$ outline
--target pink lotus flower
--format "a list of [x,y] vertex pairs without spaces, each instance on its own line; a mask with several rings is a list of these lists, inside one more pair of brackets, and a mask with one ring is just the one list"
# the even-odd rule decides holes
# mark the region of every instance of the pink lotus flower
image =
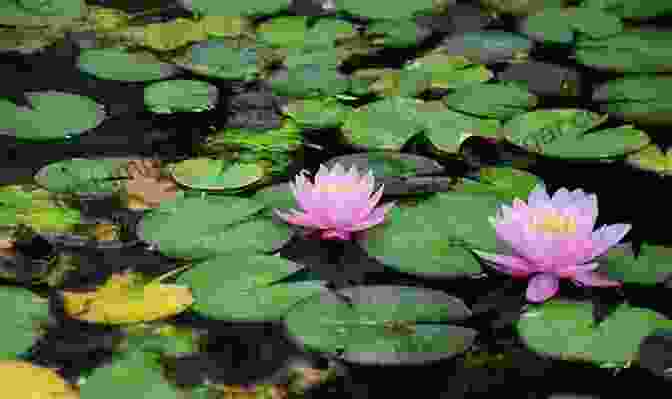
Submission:
[[288,223],[303,226],[315,230],[321,230],[321,237],[325,239],[335,238],[349,241],[352,232],[364,230],[383,222],[385,214],[395,205],[391,203],[375,208],[383,193],[383,186],[372,196],[374,188],[374,177],[370,170],[366,176],[360,176],[354,164],[347,173],[341,165],[336,163],[330,171],[324,165],[320,166],[313,183],[307,180],[303,171],[296,176],[295,183],[290,182],[290,187],[298,204],[304,212],[291,209],[289,214],[274,210],[277,215]]
[[605,225],[593,231],[598,212],[597,199],[594,194],[586,194],[580,188],[571,192],[562,187],[550,198],[543,186],[539,185],[530,193],[527,203],[517,198],[513,202],[513,207],[503,205],[496,218],[490,218],[500,242],[509,246],[505,249],[511,254],[503,255],[490,254],[480,251],[474,251],[498,270],[516,277],[526,277],[535,274],[530,280],[526,293],[527,299],[532,302],[542,302],[556,294],[559,286],[559,279],[568,278],[578,285],[609,287],[621,286],[620,282],[610,280],[594,271],[598,266],[598,262],[590,262],[620,241],[631,228],[628,224]]

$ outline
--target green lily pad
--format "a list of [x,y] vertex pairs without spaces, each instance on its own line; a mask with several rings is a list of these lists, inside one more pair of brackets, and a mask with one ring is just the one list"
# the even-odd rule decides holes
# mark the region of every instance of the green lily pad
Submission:
[[187,2],[182,2],[183,6],[197,14],[209,16],[233,16],[263,14],[272,14],[288,7],[288,3],[283,0],[252,0],[244,2],[222,2],[206,0],[191,0]]
[[584,0],[582,6],[589,9],[597,8],[617,17],[631,19],[647,19],[668,14],[672,11],[672,4],[664,1],[652,1],[640,2],[632,0]]
[[521,88],[514,84],[480,84],[461,88],[443,97],[442,102],[449,108],[464,113],[484,118],[489,118],[503,120],[509,119],[519,114],[529,111],[537,105],[538,101],[536,96]]
[[173,75],[179,72],[178,68],[174,65],[162,62],[151,53],[147,52],[139,52],[131,53],[121,49],[113,48],[108,48],[104,49],[85,49],[81,52],[77,61],[77,68],[84,72],[91,74],[101,79],[105,79],[130,82],[139,82],[156,80],[165,78]]
[[417,115],[417,109],[419,101],[410,98],[396,97],[390,97],[382,100],[373,102],[356,109],[348,114],[342,127],[343,132],[347,140],[352,144],[372,150],[399,150],[409,139],[423,130],[423,126]]
[[433,153],[440,157],[450,156],[458,153],[463,142],[469,137],[474,136],[497,138],[499,129],[501,125],[500,121],[496,119],[489,119],[481,118],[452,110],[448,108],[440,101],[429,101],[418,105],[419,117],[425,127],[423,133],[428,140]]
[[294,304],[307,297],[325,290],[324,281],[307,281],[296,283],[273,283],[286,277],[301,269],[300,265],[277,256],[240,254],[234,254],[230,256],[218,256],[201,263],[179,276],[178,282],[186,284],[191,288],[195,299],[194,310],[212,318],[229,320],[262,321],[280,320]]
[[[285,323],[290,334],[304,347],[332,354],[342,352],[341,359],[351,363],[384,365],[394,364],[398,365],[419,364],[450,358],[468,350],[478,332],[472,329],[442,323],[462,320],[470,316],[471,312],[461,300],[439,291],[401,286],[358,286],[339,290],[337,294],[330,291],[309,298],[293,307],[285,318]],[[339,295],[349,297],[353,306],[348,305]]]
[[664,76],[646,74],[616,79],[608,81],[596,88],[593,94],[593,101],[598,103],[603,111],[622,119],[650,124],[666,125],[672,123],[672,99],[670,95],[672,91],[672,78]]
[[365,2],[357,0],[339,0],[334,3],[338,10],[346,11],[349,13],[375,19],[392,19],[409,17],[418,12],[433,9],[434,5],[434,0],[420,0],[412,2],[388,2],[382,3],[374,1]]
[[540,178],[528,172],[522,170],[509,167],[484,167],[479,170],[478,182],[466,179],[462,179],[462,183],[456,187],[457,191],[472,193],[489,193],[494,195],[506,202],[512,202],[514,198],[526,199],[537,184],[542,182]]
[[484,65],[473,62],[460,55],[449,55],[436,52],[416,59],[404,69],[426,74],[429,80],[429,84],[432,88],[449,89],[455,89],[472,85],[472,84],[485,82],[493,78],[494,74]]
[[669,258],[672,253],[672,248],[663,246],[649,244],[645,242],[641,244],[639,253],[636,258],[632,252],[627,246],[617,246],[612,248],[600,259],[601,271],[605,272],[609,277],[623,281],[627,283],[634,283],[646,285],[652,285],[666,281],[672,273],[672,268],[669,263]]
[[584,361],[621,367],[637,359],[638,348],[642,339],[660,328],[672,328],[672,322],[656,312],[648,309],[632,307],[626,304],[621,305],[599,325],[594,325],[592,303],[558,300],[552,300],[540,305],[534,305],[522,315],[516,326],[518,332],[528,347],[536,352],[568,360]]
[[568,159],[598,159],[619,156],[636,151],[650,143],[650,139],[643,131],[627,126],[587,132],[607,119],[591,112],[575,109],[545,109],[522,114],[508,121],[503,127],[503,131],[509,141],[530,151],[553,157]]
[[656,144],[651,144],[627,156],[625,162],[630,165],[638,169],[649,171],[652,171],[662,176],[667,176],[672,175],[672,149],[668,149],[664,154]]
[[[103,106],[87,97],[56,91],[46,91],[44,92],[28,92],[26,97],[32,108],[20,107],[5,99],[0,99],[0,134],[14,136],[18,139],[32,141],[64,140],[81,134],[98,126],[105,118],[106,114]],[[68,114],[68,118],[62,118],[64,114]]]
[[18,355],[29,349],[29,348],[39,336],[35,323],[38,321],[47,321],[49,312],[49,306],[46,300],[42,301],[28,290],[19,287],[5,286],[0,289],[0,309],[7,318],[5,325],[3,327],[3,336],[2,345],[0,349],[0,358],[6,360],[13,360]]
[[623,24],[618,17],[596,8],[578,7],[569,7],[567,8],[546,8],[542,11],[529,16],[524,22],[522,31],[535,40],[567,44],[571,44],[575,37],[574,32],[593,38],[600,38],[620,33],[623,29]]
[[108,399],[117,398],[121,395],[129,398],[137,396],[138,392],[142,392],[143,398],[152,399],[177,399],[185,397],[180,391],[163,377],[160,366],[153,355],[138,351],[105,366],[95,369],[92,374],[80,388],[81,397],[96,396],[102,399]]
[[216,105],[218,97],[218,89],[214,86],[206,82],[191,80],[178,79],[154,83],[145,87],[144,94],[145,105],[153,112],[157,113],[192,112],[200,112],[212,109]]
[[413,207],[397,206],[390,211],[385,222],[366,231],[358,242],[368,254],[384,264],[406,273],[445,278],[479,274],[482,268],[469,252],[469,248],[497,248],[496,237],[487,217],[496,215],[501,200],[490,194],[475,194],[456,192],[448,192],[437,194]]
[[236,191],[252,185],[262,179],[265,175],[264,170],[261,166],[255,163],[231,163],[221,159],[199,158],[182,160],[171,167],[171,174],[175,181],[192,189],[223,191]]
[[138,234],[141,239],[156,245],[161,253],[177,258],[198,259],[212,257],[219,254],[226,254],[238,251],[257,252],[270,252],[279,248],[288,241],[292,233],[285,223],[278,222],[262,214],[264,205],[254,200],[228,196],[213,196],[204,194],[200,197],[189,197],[179,198],[173,201],[163,201],[159,207],[144,215],[137,227]]
[[672,31],[659,30],[651,31],[635,29],[602,38],[578,40],[576,44],[576,60],[580,63],[597,69],[620,72],[656,73],[672,71],[672,55],[668,46],[672,38]]
[[332,98],[330,99],[307,99],[290,101],[287,105],[283,107],[283,113],[291,117],[300,127],[321,128],[325,128],[336,127],[342,124],[347,114],[352,108],[339,102]]
[[503,62],[526,58],[533,47],[533,42],[527,38],[521,35],[500,30],[489,30],[485,31],[469,32],[458,35],[451,35],[440,44],[440,51],[446,54],[457,56],[463,56],[472,61],[482,64],[489,64],[497,62]]
[[42,187],[52,192],[81,196],[110,196],[117,192],[121,189],[122,178],[129,177],[125,168],[130,158],[118,157],[110,157],[108,158],[74,158],[47,164],[38,170],[34,177],[35,182]]

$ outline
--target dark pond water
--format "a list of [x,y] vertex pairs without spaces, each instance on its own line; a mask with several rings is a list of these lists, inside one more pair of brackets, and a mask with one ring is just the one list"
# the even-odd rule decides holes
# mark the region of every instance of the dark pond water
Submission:
[[[545,398],[560,392],[607,397],[613,393],[632,392],[633,385],[653,390],[670,388],[667,381],[645,368],[605,369],[593,365],[547,358],[529,351],[521,342],[512,324],[524,305],[525,282],[512,281],[506,276],[495,275],[478,279],[431,280],[381,269],[355,245],[295,240],[280,252],[283,256],[314,267],[318,274],[329,275],[330,267],[347,264],[358,268],[348,278],[358,284],[396,284],[439,289],[462,299],[472,309],[486,309],[463,323],[479,331],[473,357],[482,356],[482,363],[462,361],[465,355],[436,363],[411,366],[359,366],[350,363],[337,379],[305,394],[315,398],[372,397],[383,394],[454,398],[473,398],[507,394],[522,398]],[[33,174],[49,163],[76,157],[117,156],[153,157],[168,162],[197,156],[199,147],[213,128],[271,126],[281,119],[279,113],[252,107],[240,98],[247,92],[266,100],[274,95],[262,81],[244,83],[204,77],[185,71],[175,77],[206,81],[219,88],[219,103],[214,109],[197,113],[154,114],[145,108],[142,95],[147,82],[131,83],[100,79],[80,72],[75,66],[81,43],[75,35],[67,35],[44,49],[27,55],[17,52],[0,53],[0,96],[25,105],[25,92],[55,90],[84,95],[105,106],[107,117],[103,124],[75,139],[44,143],[21,141],[12,136],[0,135],[0,185],[33,183]],[[635,169],[618,158],[614,162],[572,161],[537,156],[524,169],[542,178],[551,193],[561,187],[597,193],[600,208],[597,224],[630,223],[634,227],[626,237],[636,248],[643,242],[658,245],[672,245],[666,224],[669,205],[668,181],[654,173]],[[177,325],[195,327],[208,334],[200,354],[166,362],[166,371],[179,385],[200,385],[205,379],[223,384],[247,384],[274,374],[301,352],[284,338],[281,325],[270,323],[240,323],[210,319],[190,310],[168,320]],[[55,322],[24,357],[37,364],[54,367],[70,382],[111,360],[114,344],[122,333],[115,327],[80,322],[66,316],[47,284],[30,286],[34,292],[50,297]],[[157,276],[175,268],[175,262],[142,242],[119,249],[84,248],[68,250],[80,259],[80,269],[68,275],[61,288],[77,289],[94,287],[130,265],[136,270]],[[519,19],[506,14],[494,19],[471,2],[460,2],[460,13],[434,22],[432,34],[419,48],[387,50],[368,59],[366,65],[396,67],[457,32],[491,28],[516,31]],[[461,145],[459,158],[437,158],[421,145],[407,144],[401,151],[434,157],[454,176],[471,173],[486,165],[510,165],[512,160],[529,159],[522,149],[472,136]],[[582,77],[577,96],[541,95],[538,108],[572,107],[600,111],[590,98],[594,85],[621,75],[587,68],[570,59],[571,48],[538,44],[531,53],[532,59],[570,68]],[[306,132],[316,147],[310,147],[272,182],[286,182],[303,168],[315,172],[326,160],[358,151],[336,140],[337,128]],[[606,307],[626,297],[630,305],[650,308],[672,318],[668,290],[663,283],[651,287],[628,283],[617,293],[601,289],[593,292]],[[191,15],[187,11],[158,0],[130,6],[122,2],[102,1],[98,4],[134,12],[157,7],[169,7],[163,11],[145,17],[144,22],[158,22]],[[143,212],[111,207],[108,202],[91,200],[86,208],[92,216],[114,216],[116,221],[133,227]],[[26,267],[55,249],[38,237],[18,245],[18,268]],[[669,145],[667,126],[638,125],[663,149]],[[585,291],[563,281],[560,292],[568,298],[585,298]],[[327,367],[327,359],[316,355],[311,360],[315,367]],[[495,73],[506,70],[507,63],[487,64]],[[663,29],[670,24],[663,18],[652,21]],[[545,82],[544,78],[531,71],[530,81]],[[624,122],[610,119],[605,127],[618,127]],[[430,99],[438,93],[425,92],[421,97]],[[356,69],[351,65],[344,66],[344,73]],[[376,96],[361,98],[362,105]]]

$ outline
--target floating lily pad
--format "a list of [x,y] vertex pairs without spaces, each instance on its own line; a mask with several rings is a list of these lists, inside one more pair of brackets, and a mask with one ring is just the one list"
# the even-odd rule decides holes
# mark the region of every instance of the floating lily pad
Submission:
[[0,363],[0,373],[6,381],[4,389],[5,394],[14,399],[49,399],[53,398],[68,399],[80,399],[77,389],[72,386],[54,370],[46,367],[39,366],[30,362],[14,360],[2,360]]
[[147,52],[139,52],[131,53],[121,49],[111,48],[104,49],[84,49],[80,54],[77,63],[78,69],[102,79],[106,79],[131,82],[141,82],[162,79],[173,75],[179,72],[178,68],[174,65],[162,62],[151,53]]
[[536,40],[566,44],[571,44],[575,37],[575,32],[593,38],[605,37],[619,33],[623,30],[623,24],[618,17],[603,11],[598,8],[576,7],[569,7],[565,8],[547,8],[530,16],[523,22],[522,32]]
[[433,9],[434,5],[434,0],[420,0],[412,2],[397,2],[381,3],[374,1],[365,2],[357,0],[338,0],[335,4],[337,9],[345,11],[349,13],[369,18],[382,19],[392,19],[409,17],[418,12]]
[[347,114],[352,108],[341,103],[334,99],[305,99],[291,101],[283,108],[283,112],[294,120],[299,127],[324,128],[336,127],[342,124]]
[[664,76],[652,75],[640,75],[633,77],[627,77],[608,81],[596,88],[593,94],[593,101],[598,103],[603,111],[620,118],[630,121],[635,121],[647,124],[659,124],[664,125],[672,123],[672,78]]
[[542,182],[540,178],[526,171],[509,167],[485,167],[480,169],[477,182],[467,179],[462,179],[462,184],[456,187],[456,191],[475,193],[489,193],[494,195],[506,202],[512,202],[515,198],[524,199],[528,198],[530,193],[538,184]]
[[214,86],[206,82],[191,80],[183,80],[179,79],[154,83],[145,87],[144,96],[145,104],[151,111],[156,113],[193,112],[199,112],[212,109],[216,105],[218,98],[218,89]]
[[5,286],[0,289],[0,310],[7,318],[3,327],[3,336],[2,345],[0,349],[0,359],[10,360],[27,350],[39,336],[36,321],[46,321],[49,313],[49,306],[46,300],[42,301],[28,290],[19,287]]
[[458,153],[463,142],[469,137],[474,136],[496,138],[498,137],[498,131],[501,125],[500,121],[496,119],[491,119],[481,118],[452,110],[448,108],[440,101],[429,101],[418,105],[419,119],[426,128],[423,133],[428,140],[432,151],[440,157],[453,155]]
[[592,362],[604,366],[621,367],[637,359],[639,345],[643,338],[660,328],[672,328],[672,322],[656,312],[648,309],[633,307],[623,303],[609,316],[597,326],[593,323],[593,304],[585,302],[574,302],[559,300],[552,300],[540,305],[534,305],[522,315],[516,326],[518,332],[528,347],[533,351],[567,360]]
[[662,176],[667,176],[672,175],[672,149],[668,149],[664,152],[655,144],[651,144],[627,156],[626,161],[629,164],[638,169],[652,171]]
[[179,0],[179,2],[184,8],[192,11],[200,15],[213,16],[232,16],[262,14],[272,14],[288,7],[287,1],[283,0],[252,0],[245,2],[238,3],[234,2],[222,2],[206,0]]
[[631,30],[603,38],[578,40],[576,44],[576,59],[579,63],[599,69],[608,71],[649,73],[666,72],[672,71],[672,56],[668,45],[672,39],[672,31],[657,30],[653,31],[641,30]]
[[634,19],[647,19],[668,14],[672,11],[672,4],[664,1],[652,1],[640,2],[633,0],[584,0],[582,3],[583,7],[590,8],[598,8],[608,13],[621,18]]
[[264,204],[253,200],[228,196],[210,196],[203,193],[203,197],[186,197],[161,203],[160,207],[153,209],[140,220],[137,229],[139,237],[143,240],[157,245],[162,254],[174,257],[196,259],[239,251],[256,252],[270,252],[279,248],[287,242],[293,233],[286,225],[263,215]]
[[545,109],[522,114],[508,121],[503,128],[503,132],[510,141],[528,150],[548,156],[569,159],[595,159],[619,156],[636,151],[650,143],[650,139],[643,131],[627,126],[588,132],[593,128],[603,122],[606,118],[587,111],[575,109]]
[[309,349],[328,353],[333,356],[337,353],[342,353],[341,358],[347,362],[362,364],[393,365],[425,364],[429,362],[450,358],[466,351],[470,348],[477,334],[473,329],[440,323],[462,320],[470,316],[471,312],[461,300],[439,291],[401,286],[380,286],[351,287],[339,290],[338,294],[351,298],[352,306],[348,305],[339,295],[330,291],[310,297],[292,308],[284,320],[290,334],[301,344]]
[[461,55],[450,55],[437,52],[415,59],[412,63],[405,67],[405,69],[427,74],[429,80],[429,84],[432,88],[453,89],[472,85],[472,84],[485,82],[493,78],[493,73],[484,65],[473,62]]
[[440,51],[446,54],[463,56],[474,62],[484,64],[488,64],[496,62],[504,62],[527,57],[533,46],[533,42],[524,36],[504,31],[494,30],[486,30],[488,31],[467,32],[460,35],[451,36],[444,40],[440,45]]
[[535,13],[547,8],[561,7],[565,5],[566,1],[564,0],[480,0],[482,4],[490,9],[504,13],[510,13],[518,16],[522,16]]
[[[8,100],[0,99],[0,134],[14,136],[19,139],[33,141],[64,140],[81,134],[99,125],[104,119],[106,115],[104,107],[87,97],[56,91],[47,91],[43,92],[32,92],[26,93],[26,97],[32,108],[16,105]],[[65,113],[68,117],[64,118]]]
[[215,257],[199,264],[195,267],[179,276],[178,282],[186,284],[193,290],[196,300],[194,310],[212,318],[228,320],[263,321],[280,320],[293,305],[309,296],[326,290],[324,281],[307,281],[295,283],[273,283],[284,278],[301,269],[301,266],[278,256],[242,254],[234,254],[230,256]]
[[652,245],[645,242],[642,243],[637,257],[635,257],[633,251],[626,245],[613,247],[600,259],[601,271],[605,272],[611,278],[630,283],[634,283],[646,285],[652,285],[664,282],[668,280],[672,274],[672,270],[668,260],[672,253],[672,248],[658,245]]
[[480,84],[461,88],[445,96],[440,100],[449,108],[460,112],[484,118],[489,118],[503,120],[509,119],[516,115],[529,111],[537,105],[538,101],[537,97],[525,90],[513,84]]
[[173,316],[182,312],[193,304],[193,299],[189,288],[172,284],[163,284],[157,281],[147,284],[135,281],[133,274],[113,274],[103,286],[92,292],[62,291],[65,312],[74,318],[89,322],[109,324],[125,324],[151,321]]
[[[174,60],[178,65],[199,74],[222,79],[236,79],[245,80],[252,79],[259,74],[262,62],[262,50],[260,45],[257,47],[245,47],[247,44],[238,45],[230,40],[220,39],[212,39],[207,41],[197,43],[191,46],[184,57]],[[251,46],[255,45],[250,43]]]
[[123,157],[112,157],[108,158],[75,158],[51,163],[41,167],[34,176],[35,183],[52,192],[88,197],[94,197],[111,196],[121,188],[123,178],[129,177],[125,168],[130,159]]
[[438,194],[411,207],[399,205],[391,210],[384,223],[373,227],[364,233],[358,242],[368,254],[384,264],[404,272],[426,276],[446,278],[477,274],[481,272],[480,265],[469,251],[469,248],[497,248],[495,234],[487,218],[496,215],[500,201],[496,196],[489,194],[475,194],[456,192],[438,193]]
[[399,150],[409,139],[423,130],[423,126],[417,115],[418,100],[400,97],[392,97],[370,103],[354,110],[348,114],[342,128],[344,135],[351,144],[371,150]]
[[87,378],[86,383],[81,385],[79,394],[83,397],[94,396],[104,399],[110,399],[122,397],[132,398],[142,391],[143,398],[150,399],[179,399],[184,397],[183,393],[163,377],[160,366],[154,355],[147,355],[143,351],[129,353],[123,358],[102,367],[96,368],[92,374]]
[[5,0],[0,3],[0,25],[19,26],[46,26],[50,25],[54,26],[74,23],[75,20],[85,16],[87,12],[87,7],[84,0],[41,1],[30,0]]
[[174,165],[171,169],[171,173],[174,179],[179,183],[193,189],[224,191],[239,190],[252,185],[262,179],[265,175],[264,169],[259,165],[255,163],[231,163],[221,159],[199,158],[195,158],[182,161]]

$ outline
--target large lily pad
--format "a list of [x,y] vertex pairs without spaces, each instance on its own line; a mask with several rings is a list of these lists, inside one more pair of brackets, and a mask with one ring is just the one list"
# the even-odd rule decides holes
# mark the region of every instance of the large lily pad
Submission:
[[523,24],[522,31],[529,36],[540,41],[554,42],[566,44],[571,44],[575,37],[575,32],[593,38],[600,38],[620,33],[623,29],[623,25],[619,18],[597,8],[577,7],[570,7],[566,8],[547,8],[528,17]]
[[501,125],[500,121],[496,119],[491,119],[481,118],[464,113],[455,111],[448,108],[440,101],[429,101],[418,105],[419,119],[425,127],[423,133],[429,141],[432,152],[441,157],[448,157],[453,156],[458,153],[463,142],[471,136],[497,138],[499,129]]
[[473,115],[484,118],[489,118],[503,120],[509,119],[514,116],[530,110],[536,106],[538,101],[536,96],[514,84],[484,84],[480,85],[472,85],[457,90],[443,97],[442,100],[447,107],[460,112]]
[[597,131],[587,132],[607,119],[591,112],[575,109],[545,109],[522,114],[508,121],[503,128],[506,138],[529,151],[535,152],[548,156],[569,159],[595,159],[619,156],[636,151],[650,143],[650,138],[642,131],[629,126],[625,126]]
[[593,323],[593,304],[584,302],[573,302],[561,300],[552,300],[540,305],[534,305],[522,315],[515,327],[527,346],[534,351],[568,360],[589,361],[603,366],[622,367],[632,361],[636,361],[639,345],[643,338],[653,333],[656,329],[672,327],[672,321],[649,309],[632,307],[626,304],[620,305],[616,310],[597,326]]
[[239,254],[228,256],[218,256],[201,263],[179,277],[178,282],[189,285],[194,293],[196,301],[193,309],[212,318],[229,320],[262,321],[280,320],[293,305],[305,298],[325,290],[323,281],[308,281],[293,283],[273,283],[284,278],[301,269],[299,265],[278,256]]
[[672,39],[672,31],[657,30],[653,31],[643,30],[631,30],[610,36],[596,39],[583,39],[576,42],[576,58],[579,63],[599,69],[621,72],[647,72],[647,73],[672,71],[672,56],[668,45]]
[[[306,347],[333,355],[340,351],[343,360],[353,363],[366,364],[417,364],[446,359],[464,352],[471,346],[477,333],[474,329],[445,324],[454,321],[463,320],[472,314],[461,300],[439,291],[400,286],[358,286],[339,290],[337,294],[331,291],[311,297],[294,307],[285,318],[285,323],[290,334]],[[347,305],[339,294],[350,298],[352,306]]]
[[173,75],[179,72],[178,68],[174,65],[162,62],[151,53],[147,52],[141,52],[131,53],[121,49],[111,48],[104,49],[86,49],[81,52],[78,59],[77,64],[78,69],[102,79],[106,79],[131,82],[141,82],[162,79]]
[[593,101],[600,104],[601,110],[617,117],[630,121],[635,121],[648,124],[667,124],[672,123],[672,78],[664,76],[650,75],[637,75],[639,76],[621,78],[608,81],[596,88],[593,94]]
[[526,58],[533,46],[533,42],[524,36],[504,31],[496,30],[486,30],[488,31],[467,32],[460,35],[454,35],[444,39],[440,46],[441,51],[446,54],[463,56],[474,62],[486,64],[509,61],[517,59]]
[[359,244],[372,256],[384,264],[404,272],[426,276],[446,278],[477,274],[481,272],[481,267],[467,249],[472,248],[496,248],[496,239],[494,231],[486,218],[496,214],[500,201],[495,195],[454,192],[439,193],[413,207],[397,206],[391,210],[385,222],[366,231],[359,240]]
[[[0,99],[0,134],[14,136],[19,139],[33,141],[62,140],[79,135],[99,125],[104,119],[106,114],[103,106],[86,97],[68,93],[52,91],[26,93],[26,97],[32,108],[16,105],[8,100]],[[69,115],[65,119],[63,115]]]
[[73,158],[48,164],[41,168],[34,176],[35,183],[52,192],[80,196],[109,196],[120,190],[122,186],[122,179],[128,177],[126,166],[130,159],[123,157],[112,157],[108,158]]
[[182,258],[205,258],[237,251],[260,252],[269,252],[279,248],[291,237],[291,231],[286,225],[261,214],[265,205],[253,200],[228,196],[211,196],[204,193],[202,197],[186,197],[164,202],[142,218],[137,227],[139,237],[143,240],[155,244],[164,255]]
[[417,115],[417,109],[419,101],[411,98],[397,97],[390,97],[382,100],[370,103],[349,113],[342,127],[345,136],[350,143],[372,150],[399,150],[409,139],[423,130],[423,126]]

